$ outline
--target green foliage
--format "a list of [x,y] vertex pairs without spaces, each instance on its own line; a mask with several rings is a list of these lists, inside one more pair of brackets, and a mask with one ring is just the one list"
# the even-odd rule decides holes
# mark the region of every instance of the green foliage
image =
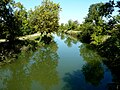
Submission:
[[30,25],[34,27],[33,28],[36,30],[34,31],[38,31],[42,33],[44,32],[49,33],[53,31],[56,31],[58,29],[59,25],[58,23],[59,19],[59,12],[61,9],[59,5],[60,4],[53,3],[52,1],[48,0],[43,0],[42,5],[40,6],[35,7],[35,10],[30,12],[31,13],[30,20],[31,20]]
[[117,32],[119,32],[118,28],[115,27],[119,26],[116,24],[119,24],[120,20],[119,22],[120,19],[119,14],[115,16],[113,16],[113,12],[116,10],[114,10],[117,6],[119,9],[119,2],[116,3],[116,5],[114,1],[112,1],[105,3],[101,3],[93,4],[90,6],[88,14],[86,18],[85,17],[85,22],[82,24],[80,28],[81,28],[82,32],[80,36],[81,41],[89,43],[96,45],[101,45],[106,42],[109,38],[115,37],[116,34],[112,34]]
[[96,24],[94,25],[99,25],[101,23],[99,21],[101,20],[103,16],[101,15],[100,11],[100,7],[105,4],[101,3],[98,3],[96,4],[92,4],[90,7],[88,12],[89,12],[86,18],[85,19],[85,23],[90,22]]
[[100,12],[100,7],[104,5],[103,3],[99,3],[95,4],[92,4],[89,9],[89,12],[86,18],[85,17],[85,21],[82,25],[81,23],[81,27],[80,27],[82,31],[81,35],[80,33],[80,38],[82,42],[86,42],[89,43],[94,42],[94,44],[102,43],[100,42],[102,41],[98,38],[101,38],[101,35],[104,35],[106,32],[106,27],[105,29],[106,25],[104,19],[103,21],[103,16]]
[[9,41],[13,41],[15,38],[16,37],[17,37],[19,29],[19,22],[17,17],[15,17],[13,9],[14,9],[14,6],[12,6],[16,3],[12,0],[1,0],[0,3],[0,27],[1,31],[0,36],[1,38],[5,38],[9,40]]
[[64,23],[61,23],[59,26],[59,31],[64,31],[66,29]]
[[77,21],[75,21],[69,20],[68,23],[68,30],[75,30],[73,29],[77,28],[77,23],[78,25]]
[[59,31],[64,31],[65,32],[71,30],[75,31],[79,31],[80,29],[80,28],[79,24],[77,20],[76,21],[70,20],[68,20],[68,23],[64,24],[62,22],[59,28]]
[[103,68],[101,63],[104,58],[103,58],[99,55],[97,53],[92,47],[89,46],[91,45],[84,44],[80,46],[80,51],[81,55],[84,59],[86,62],[86,63],[87,64],[83,65],[82,70],[83,73],[87,82],[91,83],[93,85],[98,86],[100,82],[104,76],[104,73]]
[[14,12],[15,17],[17,18],[20,23],[20,24],[19,27],[20,25],[19,35],[23,35],[30,34],[31,33],[29,24],[28,19],[28,14],[24,6],[19,2],[17,3],[15,3],[14,6],[16,8]]
[[93,29],[94,25],[92,23],[88,22],[88,23],[81,24],[80,29],[82,31],[79,37],[82,42],[90,43],[91,41],[91,33],[92,35],[94,31],[94,27]]
[[92,40],[91,44],[98,45],[102,44],[103,43],[109,38],[111,37],[107,35],[101,35],[97,36],[94,34],[92,34],[92,38],[93,42]]
[[49,0],[43,0],[42,5],[40,6],[35,7],[35,9],[34,11],[30,10],[27,12],[25,8],[20,2],[16,3],[12,0],[1,0],[0,3],[0,30],[1,28],[0,38],[5,38],[11,41],[15,40],[16,37],[20,36],[34,33],[38,32],[45,33],[49,33],[58,29],[59,25],[58,26],[59,16],[59,12],[61,9],[59,5],[59,4],[54,3]]

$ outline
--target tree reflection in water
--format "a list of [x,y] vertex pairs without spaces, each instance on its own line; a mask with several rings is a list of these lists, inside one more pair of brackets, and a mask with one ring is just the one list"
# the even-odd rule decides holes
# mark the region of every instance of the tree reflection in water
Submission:
[[51,86],[52,87],[53,85],[57,85],[59,82],[59,78],[57,73],[56,68],[58,64],[58,58],[59,58],[56,52],[58,47],[57,46],[55,42],[52,42],[52,43],[41,48],[37,51],[33,58],[33,62],[34,60],[35,62],[32,66],[31,72],[35,72],[33,73],[31,73],[33,80],[35,80],[39,82],[44,88],[47,88],[44,90],[49,90]]
[[79,41],[76,37],[64,34],[65,33],[58,33],[60,32],[56,33],[57,35],[58,36],[62,39],[60,40],[64,40],[64,42],[68,47],[72,47],[73,44],[77,44]]
[[[63,89],[64,90],[88,90],[86,89],[93,90],[119,90],[120,86],[120,76],[119,72],[120,70],[120,66],[119,59],[114,58],[113,60],[113,56],[109,56],[109,58],[104,56],[104,57],[102,57],[99,55],[98,54],[94,49],[94,48],[89,45],[85,44],[82,44],[80,47],[80,53],[83,58],[86,62],[86,63],[87,64],[83,65],[82,70],[78,70],[73,72],[74,73],[67,73],[63,80],[67,83],[66,84]],[[102,55],[103,56],[103,52]]]
[[72,45],[77,43],[79,41],[77,39],[71,36],[67,36],[65,41],[64,41],[67,45],[68,47],[72,47]]
[[[119,74],[120,70],[120,58],[116,58],[118,59],[114,58],[114,59],[108,58],[108,59],[104,61],[103,60],[104,64],[106,64],[109,69],[110,70],[113,77],[112,82],[109,82],[107,87],[108,87],[109,90],[119,90],[120,88],[120,72]],[[108,56],[111,57],[113,58],[114,57],[112,56]]]
[[87,89],[92,90],[105,90],[107,89],[106,85],[107,87],[107,83],[111,80],[105,81],[108,77],[104,74],[108,72],[104,72],[104,66],[102,62],[102,60],[106,59],[104,58],[103,58],[99,55],[98,55],[96,51],[95,51],[87,45],[82,44],[80,47],[80,53],[83,58],[83,59],[86,63],[83,65],[82,70],[77,70],[72,73],[67,73],[65,77],[63,79],[66,83],[66,84],[63,89],[64,90],[89,90]]
[[38,46],[38,44],[36,42],[28,40],[23,40],[25,41],[19,40],[15,40],[14,43],[8,42],[4,42],[0,43],[0,64],[8,63],[13,61],[17,59],[18,53],[19,53],[23,50],[27,50],[25,51],[32,49],[30,50],[35,50]]
[[49,90],[53,85],[57,85],[59,82],[59,78],[57,73],[56,68],[58,64],[58,58],[59,58],[56,52],[58,48],[55,42],[52,42],[48,45],[46,45],[40,48],[35,52],[32,50],[23,50],[19,55],[18,53],[18,57],[15,63],[10,64],[7,66],[3,66],[4,68],[2,69],[1,67],[0,72],[0,90],[2,89],[8,90],[6,89],[13,90],[31,90],[31,89],[35,90],[37,86],[40,89],[44,90]]
[[101,56],[100,58],[100,54],[99,56],[96,51],[90,49],[90,48],[83,44],[84,45],[81,45],[80,49],[81,55],[84,59],[86,62],[87,63],[83,66],[82,71],[85,77],[86,81],[92,84],[93,85],[98,86],[100,82],[102,79],[103,77],[104,79],[104,70],[102,66],[102,62],[103,58]]
[[84,77],[80,70],[76,70],[78,71],[74,71],[73,73],[66,73],[65,77],[63,79],[66,84],[65,85],[62,89],[63,90],[86,90],[87,86],[85,86],[85,80],[83,79]]

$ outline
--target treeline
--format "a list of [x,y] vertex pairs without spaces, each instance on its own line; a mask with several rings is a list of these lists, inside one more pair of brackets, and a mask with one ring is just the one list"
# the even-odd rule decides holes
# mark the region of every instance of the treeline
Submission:
[[17,38],[15,37],[31,34],[38,32],[43,33],[41,34],[47,33],[51,33],[49,32],[56,31],[58,29],[59,23],[58,24],[59,18],[59,11],[61,10],[60,5],[53,2],[49,0],[43,0],[41,4],[41,5],[35,7],[34,10],[31,10],[27,11],[25,7],[19,2],[16,3],[14,0],[0,0],[0,31],[0,39],[2,38],[6,39],[10,41],[13,41]]
[[71,30],[78,31],[80,30],[80,25],[78,21],[77,20],[73,21],[74,20],[68,20],[68,23],[64,24],[65,23],[61,23],[59,27],[59,32],[63,32]]
[[70,31],[69,30],[77,31],[81,31],[82,32],[78,35],[76,36],[78,37],[80,41],[90,44],[97,48],[98,50],[99,51],[103,53],[109,57],[118,58],[120,58],[120,40],[120,1],[116,1],[116,3],[114,0],[110,0],[109,2],[104,3],[100,3],[92,4],[89,8],[89,10],[87,16],[84,18],[84,22],[81,24],[77,23],[76,25],[76,21],[73,21],[71,24],[71,21],[68,21],[68,23],[63,25],[62,23],[60,26],[60,30],[64,32],[64,30]]

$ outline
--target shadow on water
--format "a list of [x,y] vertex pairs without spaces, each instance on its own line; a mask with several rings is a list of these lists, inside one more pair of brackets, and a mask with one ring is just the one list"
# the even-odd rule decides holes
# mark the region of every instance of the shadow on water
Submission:
[[120,83],[119,85],[120,80],[119,69],[120,69],[119,67],[119,63],[114,63],[108,60],[109,59],[105,57],[101,57],[98,53],[98,52],[95,51],[92,46],[86,44],[82,44],[80,47],[80,53],[83,58],[83,59],[86,63],[87,64],[83,65],[82,70],[77,70],[72,73],[66,73],[65,77],[63,79],[65,83],[66,81],[66,84],[63,89],[64,90],[89,90],[87,89],[92,90],[119,90]]
[[4,89],[15,90],[49,90],[53,86],[58,84],[59,82],[59,78],[57,73],[56,68],[58,64],[58,58],[59,58],[56,52],[58,48],[56,43],[55,42],[51,42],[50,44],[39,47],[39,49],[37,46],[37,50],[33,51],[32,49],[28,50],[24,50],[20,53],[18,55],[16,61],[16,63],[9,64],[8,66],[4,66],[4,68],[2,69],[0,69],[0,90],[6,90]]
[[111,72],[113,77],[112,82],[108,84],[108,86],[109,90],[119,90],[120,88],[120,73],[119,75],[120,69],[120,45],[119,47],[120,43],[120,40],[119,33],[116,33],[115,37],[112,37],[110,38],[104,43],[99,47],[102,47],[98,49],[99,54],[102,56],[107,58],[107,60],[104,60],[103,63],[109,68]]
[[15,40],[13,43],[9,42],[4,42],[0,43],[0,64],[8,63],[14,61],[16,58],[17,60],[17,57],[18,53],[19,53],[23,50],[27,51],[28,50],[35,50],[38,46],[38,44],[36,42],[28,40],[23,40],[25,41],[19,40]]
[[85,81],[83,79],[84,77],[82,73],[80,72],[82,71],[76,70],[78,71],[74,71],[71,75],[71,73],[66,73],[64,78],[63,79],[66,84],[63,88],[62,90],[85,90],[86,85],[85,87]]
[[92,49],[87,47],[87,46],[83,44],[83,45],[80,46],[80,51],[81,55],[84,59],[86,62],[85,66],[84,64],[82,70],[82,71],[85,77],[85,80],[95,86],[97,86],[101,83],[100,82],[104,77],[104,69],[102,65],[102,60],[105,58],[103,58],[99,55],[98,55],[96,51],[92,50]]
[[[33,50],[33,51],[36,50],[39,47],[43,45],[43,42],[44,44],[50,44],[51,41],[52,41],[53,37],[51,36],[51,37],[48,37],[45,34],[44,37],[41,38],[41,42],[39,42],[39,40],[36,40],[34,41],[34,40],[19,40],[19,39],[14,40],[14,42],[2,42],[0,43],[0,66],[1,64],[8,63],[14,61],[17,58],[17,55],[22,52],[21,51],[25,50],[25,51]],[[35,41],[37,41],[36,43]],[[37,42],[39,42],[38,44]],[[39,39],[39,37],[38,38]]]
[[92,90],[99,90],[103,89],[103,90],[105,89],[104,85],[101,84],[101,81],[103,84],[102,79],[104,82],[104,68],[102,64],[102,62],[101,64],[103,58],[101,58],[95,51],[88,49],[84,44],[80,46],[80,51],[81,55],[83,58],[83,59],[86,63],[83,65],[81,70],[77,70],[72,73],[67,73],[65,78],[64,79],[65,82],[67,83],[65,87],[63,88],[69,88],[66,90],[89,90],[87,89]]

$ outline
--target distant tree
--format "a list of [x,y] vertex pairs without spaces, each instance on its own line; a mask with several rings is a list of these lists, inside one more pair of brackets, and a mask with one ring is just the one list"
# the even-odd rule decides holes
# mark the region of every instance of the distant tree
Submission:
[[61,23],[59,26],[59,31],[64,31],[65,30],[65,26],[64,23]]
[[79,24],[77,20],[76,21],[70,20],[68,20],[68,30],[76,30]]

